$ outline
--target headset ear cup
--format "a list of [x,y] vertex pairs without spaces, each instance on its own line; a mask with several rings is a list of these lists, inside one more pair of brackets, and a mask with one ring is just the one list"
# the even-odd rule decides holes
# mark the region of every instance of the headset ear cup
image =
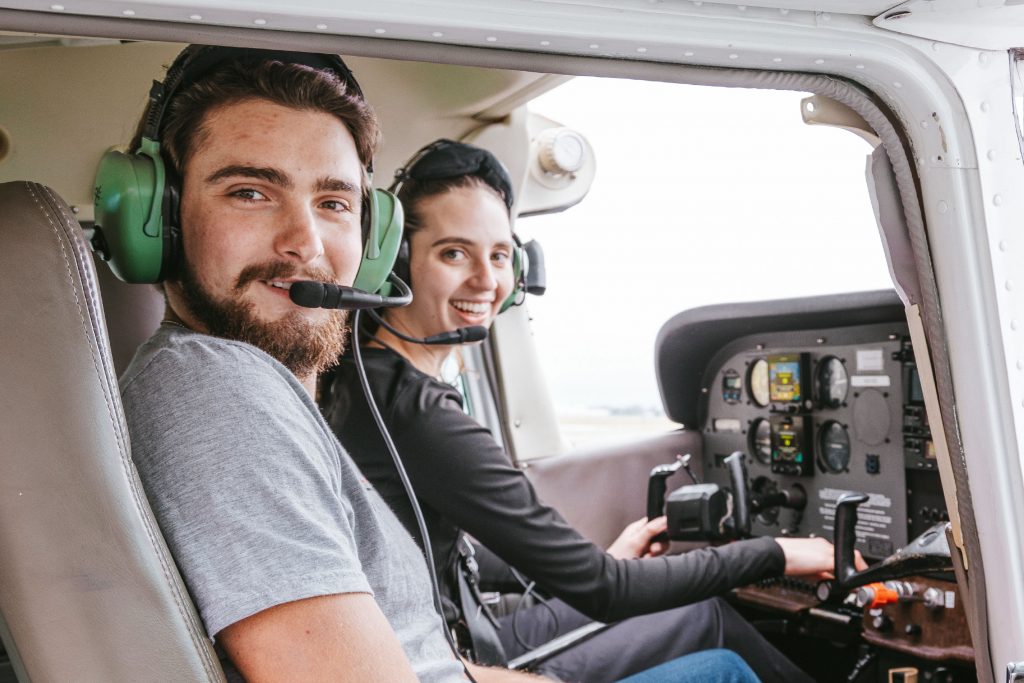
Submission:
[[160,281],[174,278],[178,267],[184,258],[180,224],[180,194],[176,184],[168,183],[164,191],[164,200],[163,231],[164,239],[160,277]]
[[101,259],[107,261],[110,268],[119,279],[131,283],[155,283],[160,281],[164,260],[164,233],[159,207],[154,221],[153,202],[162,202],[164,189],[162,160],[149,154],[127,154],[111,151],[104,154],[98,166],[94,189],[94,225],[97,233],[93,240],[93,248]]
[[408,238],[402,238],[392,271],[401,280],[411,287],[410,260],[410,244]]
[[528,269],[528,258],[517,237],[512,252],[512,260],[514,283],[512,290],[509,295],[503,302],[499,310],[499,314],[504,312],[513,306],[522,303],[522,299],[525,295],[525,282]]
[[368,209],[371,213],[370,218],[370,227],[360,266],[353,285],[357,289],[373,293],[381,292],[386,294],[383,289],[394,266],[402,240],[404,225],[404,215],[401,204],[395,195],[387,191],[374,189],[368,202]]

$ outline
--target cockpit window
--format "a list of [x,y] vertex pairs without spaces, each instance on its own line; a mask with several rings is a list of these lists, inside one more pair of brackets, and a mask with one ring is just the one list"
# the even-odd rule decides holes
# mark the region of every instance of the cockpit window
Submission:
[[536,341],[565,437],[575,445],[631,439],[673,427],[662,411],[653,365],[655,339],[661,325],[676,312],[701,305],[892,288],[865,181],[865,162],[872,149],[863,139],[841,129],[803,124],[800,112],[802,93],[716,88],[578,77],[534,101],[530,110],[584,133],[595,151],[597,176],[585,201],[563,213],[522,219],[516,225],[524,241],[536,237],[545,250],[548,285],[546,296],[528,298]]

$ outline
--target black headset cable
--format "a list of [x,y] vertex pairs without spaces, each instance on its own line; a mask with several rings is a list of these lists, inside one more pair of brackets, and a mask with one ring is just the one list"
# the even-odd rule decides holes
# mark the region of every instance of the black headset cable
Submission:
[[[423,551],[433,592],[433,601],[442,625],[446,639],[455,657],[463,666],[464,672],[472,683],[477,683],[459,654],[458,650],[444,617],[439,588],[428,532],[419,504],[394,442],[384,422],[372,393],[363,361],[357,331],[352,340],[353,355],[360,383],[371,413],[394,464],[413,510],[423,545]],[[358,331],[361,311],[357,309],[353,313],[352,329]]]
[[545,643],[529,644],[520,633],[518,627],[518,618],[532,593],[535,600],[549,612],[553,620],[555,633],[559,633],[561,628],[557,613],[546,598],[535,592],[536,581],[524,578],[516,568],[509,566],[510,571],[523,588],[524,592],[513,611],[511,622],[513,635],[517,643],[526,651],[532,651]]

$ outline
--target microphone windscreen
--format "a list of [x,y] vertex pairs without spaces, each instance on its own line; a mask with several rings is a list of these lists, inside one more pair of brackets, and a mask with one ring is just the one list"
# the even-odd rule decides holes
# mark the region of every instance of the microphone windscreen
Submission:
[[293,303],[308,308],[318,308],[323,306],[324,302],[324,298],[325,286],[321,283],[314,281],[300,281],[298,282],[293,282],[289,290],[289,295]]
[[460,330],[463,343],[470,343],[482,341],[487,338],[488,334],[487,328],[480,326],[473,326],[469,327],[463,328]]

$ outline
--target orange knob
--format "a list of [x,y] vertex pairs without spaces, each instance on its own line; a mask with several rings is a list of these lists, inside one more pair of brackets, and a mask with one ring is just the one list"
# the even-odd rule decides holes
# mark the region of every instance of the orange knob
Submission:
[[884,583],[876,582],[863,587],[866,591],[861,594],[866,598],[865,605],[869,610],[887,604],[897,602],[900,598],[900,594],[895,590],[885,585]]

